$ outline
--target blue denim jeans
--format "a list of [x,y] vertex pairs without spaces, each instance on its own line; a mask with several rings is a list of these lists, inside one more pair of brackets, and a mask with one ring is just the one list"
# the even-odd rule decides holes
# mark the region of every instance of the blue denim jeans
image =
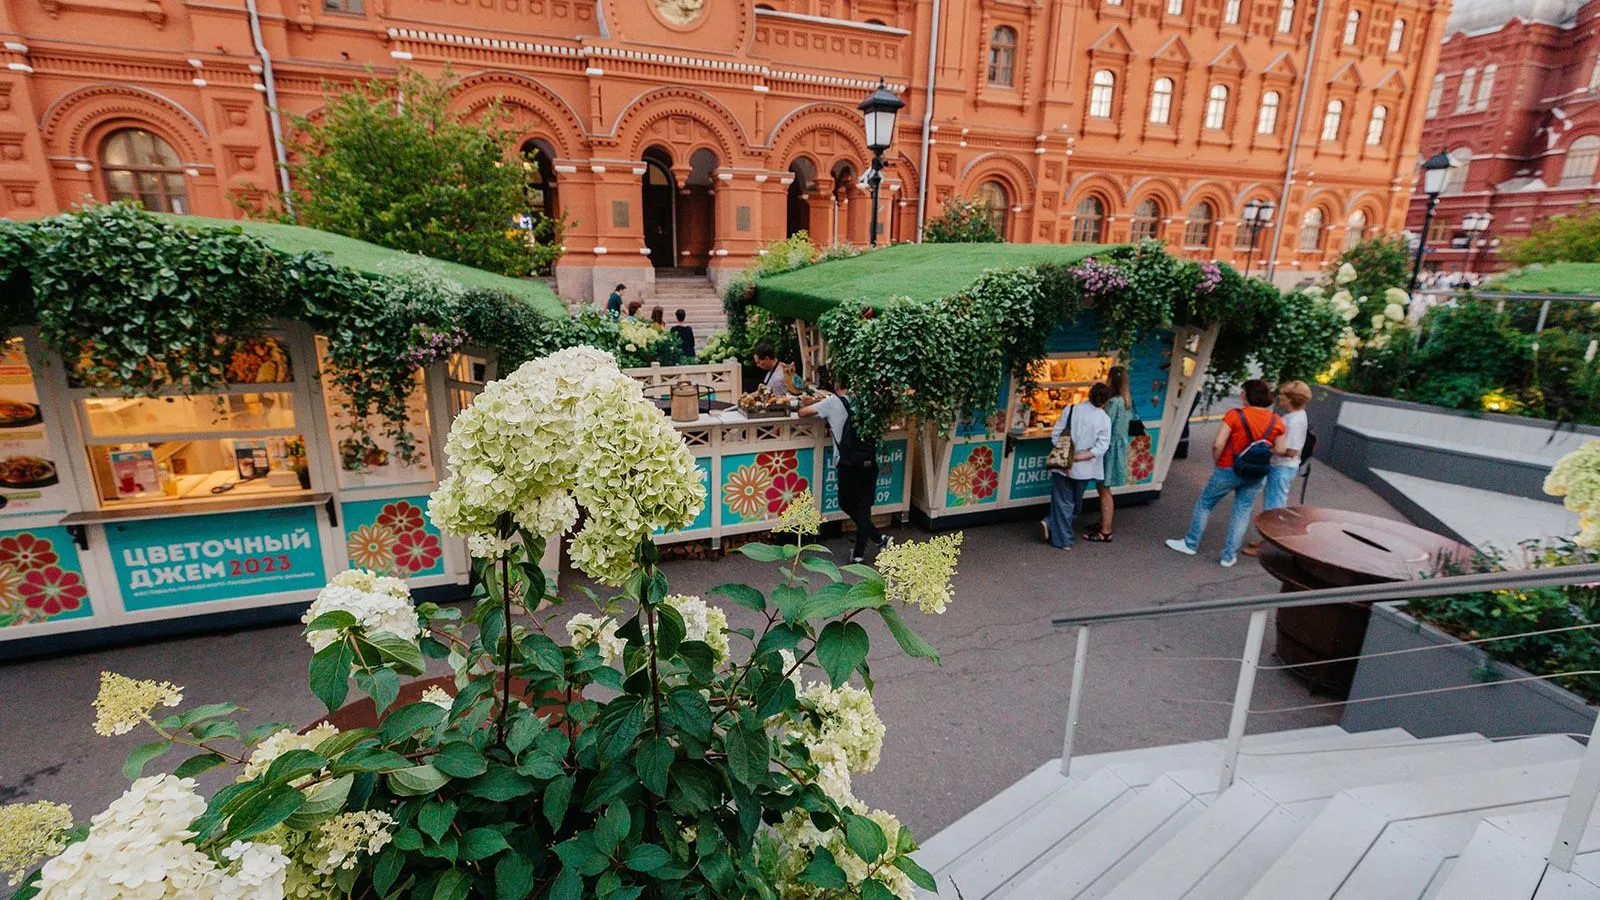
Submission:
[[1189,549],[1198,550],[1212,510],[1229,492],[1234,495],[1227,537],[1221,557],[1224,561],[1236,558],[1250,525],[1252,508],[1267,479],[1263,477],[1244,482],[1229,468],[1215,467],[1194,506],[1190,526],[1184,540]]
[[1288,466],[1272,465],[1265,482],[1263,509],[1267,510],[1287,507],[1292,486],[1298,471],[1298,466]]
[[1047,520],[1050,545],[1059,548],[1071,547],[1075,538],[1075,520],[1087,488],[1094,481],[1073,479],[1059,472],[1051,472],[1052,491]]

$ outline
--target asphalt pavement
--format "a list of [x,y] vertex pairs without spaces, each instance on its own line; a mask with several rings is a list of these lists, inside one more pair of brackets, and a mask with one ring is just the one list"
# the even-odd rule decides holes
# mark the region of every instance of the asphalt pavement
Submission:
[[[1034,520],[968,527],[952,606],[940,617],[907,612],[907,620],[942,653],[942,665],[903,657],[885,629],[871,623],[876,702],[888,731],[880,766],[857,780],[857,793],[869,803],[895,812],[920,835],[928,836],[1061,752],[1073,638],[1050,627],[1052,616],[1272,592],[1278,585],[1247,556],[1232,570],[1216,565],[1227,511],[1219,507],[1200,555],[1183,557],[1162,545],[1165,538],[1181,536],[1210,464],[1204,457],[1213,426],[1196,426],[1192,458],[1176,462],[1159,501],[1117,511],[1114,542],[1058,551],[1039,541]],[[304,684],[309,650],[294,625],[198,636],[0,666],[0,802],[42,799],[71,803],[79,821],[104,808],[127,785],[119,772],[121,758],[144,738],[100,739],[91,729],[98,674],[102,669],[184,685],[187,705],[227,700],[248,707],[247,721],[310,722],[323,712]],[[1223,736],[1237,670],[1247,616],[1229,615],[1124,623],[1093,630],[1077,748],[1082,754]],[[697,593],[732,580],[767,586],[777,580],[772,568],[733,554],[722,559],[672,562],[666,568],[674,593]],[[1307,502],[1402,518],[1373,492],[1325,467],[1316,469]],[[1257,678],[1256,707],[1285,707],[1320,701],[1284,673],[1265,671]],[[1252,717],[1250,731],[1271,731],[1336,722],[1337,708]],[[893,533],[904,540],[925,536],[916,527],[900,526]],[[829,542],[841,557],[849,552],[843,538]],[[736,625],[750,614],[734,607],[729,612]]]

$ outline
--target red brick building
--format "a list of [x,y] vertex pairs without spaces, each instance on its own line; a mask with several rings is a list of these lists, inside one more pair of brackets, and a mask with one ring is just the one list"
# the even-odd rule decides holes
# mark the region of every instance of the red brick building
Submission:
[[[883,227],[890,240],[914,239],[921,222],[952,194],[981,198],[1011,241],[1123,240],[1158,235],[1190,255],[1308,272],[1356,237],[1403,226],[1430,79],[1448,6],[1440,0],[700,0],[0,0],[0,215],[32,218],[91,199],[133,197],[155,207],[224,217],[240,214],[230,198],[276,186],[277,124],[269,109],[309,112],[322,104],[321,84],[408,67],[453,74],[464,114],[500,99],[549,175],[546,203],[570,219],[558,284],[569,297],[603,296],[613,282],[652,285],[656,271],[702,271],[721,277],[747,264],[766,242],[806,227],[818,242],[867,240],[868,203],[859,182],[870,161],[855,106],[881,76],[906,99],[884,189]],[[1252,254],[1240,210],[1253,198],[1274,201],[1280,214]]]
[[[1600,0],[1462,0],[1449,19],[1439,64],[1426,99],[1422,154],[1448,153],[1458,161],[1438,205],[1429,236],[1425,267],[1443,271],[1486,271],[1503,267],[1497,254],[1501,237],[1526,235],[1537,222],[1600,200],[1596,163],[1600,160]],[[1473,240],[1462,227],[1465,217],[1475,212],[1493,215],[1488,230]],[[1407,228],[1421,231],[1426,200],[1420,192],[1413,200]]]

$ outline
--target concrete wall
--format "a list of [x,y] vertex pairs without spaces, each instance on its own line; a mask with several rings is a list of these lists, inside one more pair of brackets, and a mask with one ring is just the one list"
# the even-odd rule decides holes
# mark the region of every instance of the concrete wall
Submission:
[[[1400,604],[1375,604],[1361,651],[1364,655],[1423,647],[1439,647],[1431,651],[1360,660],[1350,694],[1350,701],[1340,725],[1351,732],[1401,727],[1420,738],[1473,732],[1492,737],[1548,733],[1589,733],[1596,718],[1596,710],[1572,693],[1541,681],[1494,685],[1488,682],[1526,677],[1529,673],[1508,665],[1490,662],[1486,653],[1399,611]],[[1467,689],[1365,703],[1362,699],[1466,685],[1484,685]]]

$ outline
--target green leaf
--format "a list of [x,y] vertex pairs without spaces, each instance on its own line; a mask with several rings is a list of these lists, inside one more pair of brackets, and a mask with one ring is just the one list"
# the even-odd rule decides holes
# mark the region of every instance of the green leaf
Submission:
[[804,590],[798,587],[790,585],[777,585],[772,592],[772,599],[782,614],[786,622],[793,624],[803,620],[808,596]]
[[540,780],[549,780],[562,775],[565,770],[560,762],[542,751],[536,751],[528,754],[516,768],[518,773]]
[[399,847],[391,846],[385,848],[378,857],[372,871],[372,887],[382,896],[386,895],[403,870],[405,858]]
[[409,704],[392,711],[384,720],[380,730],[381,740],[387,744],[396,743],[422,729],[434,727],[444,720],[447,712],[435,703],[423,701]]
[[766,776],[770,763],[767,735],[758,727],[753,727],[742,722],[729,728],[724,737],[724,744],[731,773],[740,783],[753,787],[759,784]]
[[345,775],[333,780],[316,784],[305,790],[306,800],[297,811],[285,821],[291,829],[305,831],[341,812],[354,782],[354,775]]
[[874,579],[881,580],[881,574],[874,568],[870,566],[858,563],[854,563],[841,567],[842,572],[848,574],[855,575],[864,579]]
[[739,552],[752,559],[759,562],[776,562],[786,558],[783,548],[762,543],[750,543],[740,547]]
[[456,815],[457,807],[454,801],[431,800],[425,803],[417,815],[416,822],[417,828],[436,842],[448,830]]
[[667,714],[675,726],[684,732],[702,741],[708,740],[711,734],[713,719],[712,711],[707,701],[697,690],[689,688],[680,688],[672,692],[667,699]]
[[538,716],[525,712],[517,715],[507,732],[506,746],[514,754],[519,755],[529,747],[549,726]]
[[625,755],[643,730],[645,718],[644,704],[642,699],[634,702],[626,714],[616,721],[609,733],[603,740],[601,747],[601,763],[613,761]]
[[807,637],[805,630],[797,626],[785,625],[779,625],[770,629],[761,639],[756,649],[755,655],[759,656],[784,649],[793,650],[801,640]]
[[883,884],[875,879],[869,879],[862,884],[861,900],[897,900],[896,896]]
[[146,765],[152,760],[166,753],[172,746],[170,741],[163,740],[142,745],[129,752],[122,767],[122,773],[130,781],[139,779]]
[[224,841],[245,840],[268,830],[283,822],[297,811],[304,804],[305,796],[299,791],[286,785],[275,785],[257,794],[245,803],[230,817],[223,837]]
[[807,600],[802,614],[805,620],[830,619],[852,608],[845,600],[853,586],[838,582],[825,585],[811,594]]
[[191,757],[179,765],[172,774],[179,778],[191,778],[226,762],[224,757],[216,753],[206,753]]
[[493,801],[500,802],[527,795],[534,787],[529,780],[512,769],[498,765],[489,768],[487,772],[467,784],[465,790],[470,795]]
[[841,890],[847,887],[849,883],[845,872],[838,865],[832,853],[824,848],[817,848],[813,858],[799,874],[800,881],[827,890]]
[[312,692],[331,712],[343,704],[348,693],[350,671],[354,660],[353,650],[347,642],[339,641],[324,648],[313,655],[309,665],[309,681]]
[[350,772],[383,772],[412,767],[412,762],[396,752],[373,747],[364,747],[351,750],[334,760],[332,770],[335,775]]
[[592,832],[582,832],[557,845],[553,849],[558,858],[567,866],[581,873],[596,874],[608,867],[609,861],[606,854],[600,849]]
[[878,608],[887,603],[885,584],[881,579],[874,578],[852,584],[846,596],[849,609],[855,609]]
[[359,689],[373,699],[376,709],[380,715],[390,707],[398,697],[400,686],[399,676],[393,669],[379,668],[369,671],[357,670],[353,673],[355,682]]
[[333,610],[319,615],[306,625],[304,630],[309,633],[317,631],[352,627],[356,625],[358,620],[352,613],[342,610]]
[[512,852],[502,857],[496,865],[494,874],[496,887],[495,900],[524,900],[532,891],[534,866],[523,854]]
[[432,895],[432,900],[465,900],[471,887],[472,879],[470,872],[460,869],[450,869],[441,875]]
[[641,873],[648,874],[654,872],[671,861],[672,857],[668,851],[657,845],[649,843],[642,843],[630,849],[625,859],[625,864],[628,868]]
[[937,664],[941,661],[936,650],[907,626],[893,607],[885,604],[877,609],[904,652],[911,657],[931,659]]
[[390,791],[398,796],[418,796],[431,793],[449,781],[448,777],[431,765],[419,765],[389,772],[387,776]]
[[880,826],[869,817],[847,812],[844,820],[847,844],[853,852],[869,865],[877,861],[888,849],[887,841]]
[[415,642],[407,640],[386,632],[378,632],[367,636],[367,640],[378,649],[384,661],[394,665],[407,675],[420,675],[424,671],[425,661],[420,648]]
[[748,585],[738,583],[722,584],[711,589],[706,593],[711,596],[721,596],[743,607],[759,612],[766,611],[766,599],[760,591]]
[[546,635],[534,633],[525,638],[522,643],[524,652],[540,670],[559,676],[565,676],[565,658],[559,645]]
[[822,574],[832,582],[838,582],[842,580],[842,575],[838,566],[830,560],[821,557],[811,556],[803,560],[801,564],[804,568]]
[[933,875],[923,868],[909,856],[903,855],[895,857],[894,866],[908,876],[914,884],[926,891],[937,892],[937,883]]
[[569,866],[563,866],[556,879],[551,885],[546,900],[581,900],[583,892],[583,879],[576,870]]
[[184,712],[177,717],[179,727],[185,727],[201,722],[233,714],[242,708],[232,703],[213,703],[195,707]]
[[658,737],[648,738],[640,744],[634,760],[635,768],[643,785],[652,793],[659,797],[665,797],[667,792],[669,769],[675,757],[675,751],[668,740]]
[[625,803],[612,803],[597,822],[593,831],[595,846],[600,853],[610,857],[627,836],[631,827],[631,816]]
[[444,774],[453,778],[473,778],[484,773],[489,767],[481,752],[470,742],[463,740],[457,740],[444,745],[438,754],[432,757],[430,761],[434,767]]
[[546,786],[543,797],[543,813],[551,828],[558,830],[564,820],[576,781],[575,776],[564,776],[551,782]]
[[828,623],[820,634],[817,644],[817,659],[829,677],[832,687],[837,688],[847,681],[856,668],[866,659],[871,641],[865,629],[855,622],[835,622]]
[[329,760],[313,751],[304,749],[292,749],[273,759],[264,776],[265,781],[269,783],[285,783],[318,772],[329,766]]
[[469,830],[461,837],[461,858],[470,862],[480,861],[508,849],[509,845],[503,835],[494,829],[481,827]]
[[663,605],[656,608],[656,644],[659,657],[665,659],[675,656],[686,634],[686,627],[680,613],[668,606]]

